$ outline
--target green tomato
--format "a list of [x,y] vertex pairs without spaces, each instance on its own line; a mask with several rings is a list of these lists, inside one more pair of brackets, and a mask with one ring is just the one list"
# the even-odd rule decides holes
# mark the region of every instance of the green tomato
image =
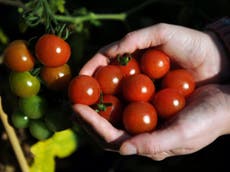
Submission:
[[49,129],[45,123],[45,122],[39,119],[37,120],[31,120],[29,124],[29,130],[32,136],[37,139],[40,140],[44,140],[48,138],[53,135],[53,132],[50,130]]
[[16,111],[12,114],[11,119],[12,123],[14,127],[19,128],[27,128],[29,124],[29,119],[25,114],[20,111]]
[[10,87],[12,92],[18,96],[21,97],[28,97],[36,95],[39,92],[40,88],[40,82],[36,77],[32,75],[28,72],[11,72],[9,79]]
[[42,117],[45,113],[47,105],[47,103],[45,99],[40,96],[37,95],[26,98],[20,98],[19,101],[19,109],[27,116],[32,119],[38,119]]

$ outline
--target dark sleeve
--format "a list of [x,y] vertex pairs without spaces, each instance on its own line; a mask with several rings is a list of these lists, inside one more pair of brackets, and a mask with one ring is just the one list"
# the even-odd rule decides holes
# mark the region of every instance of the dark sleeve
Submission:
[[225,48],[228,55],[229,57],[230,53],[230,18],[228,17],[224,17],[220,19],[215,22],[208,25],[207,25],[206,29],[211,31],[215,33],[221,41],[223,43],[224,47]]

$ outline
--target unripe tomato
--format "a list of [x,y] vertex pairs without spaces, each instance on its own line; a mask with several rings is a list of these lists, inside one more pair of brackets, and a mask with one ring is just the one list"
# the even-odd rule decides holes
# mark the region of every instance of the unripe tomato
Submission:
[[93,77],[85,75],[79,75],[81,76],[76,76],[76,77],[72,79],[69,85],[68,92],[69,97],[72,102],[72,103],[76,103],[90,105],[95,104],[98,100],[100,96],[100,86],[96,79],[93,78]]
[[14,127],[19,128],[27,128],[29,125],[29,118],[23,113],[19,111],[16,111],[12,114],[11,119],[12,123]]
[[45,123],[45,122],[40,119],[36,119],[38,120],[31,120],[29,124],[29,130],[32,136],[37,139],[40,140],[44,140],[52,136],[53,134],[53,132],[49,129]]
[[64,65],[69,59],[71,54],[71,50],[69,44],[65,41],[59,37],[55,35],[50,34],[46,34],[42,36],[41,36],[37,42],[35,46],[35,52],[38,59],[43,65],[50,67],[55,67]]
[[156,128],[158,119],[157,117],[157,113],[155,109],[150,103],[146,102],[133,102],[126,106],[123,113],[123,123],[126,130],[127,131],[131,134],[139,134],[141,133],[153,131]]
[[150,78],[157,79],[161,78],[162,77],[169,71],[170,67],[170,62],[169,58],[166,54],[159,50],[153,49],[149,49],[142,55],[140,63],[141,69],[143,73],[147,74]]
[[18,96],[21,97],[28,97],[36,95],[39,92],[40,88],[40,81],[34,76],[33,76],[28,72],[11,72],[9,79],[10,87],[12,92]]
[[43,66],[40,73],[41,77],[45,83],[45,84],[49,89],[56,90],[61,90],[67,87],[71,79],[71,72],[70,68],[68,64],[64,64],[63,66],[55,67],[49,67]]
[[23,40],[16,40],[12,42],[11,42],[5,50],[4,53],[4,62],[12,71],[21,72],[27,71],[31,70],[34,66],[35,61],[28,48],[27,47],[26,42]]
[[184,108],[185,104],[185,99],[183,95],[179,93],[176,89],[170,88],[165,88],[167,89],[163,89],[156,93],[152,101],[153,104],[157,111],[159,116],[164,119],[167,119],[173,116],[177,113]]

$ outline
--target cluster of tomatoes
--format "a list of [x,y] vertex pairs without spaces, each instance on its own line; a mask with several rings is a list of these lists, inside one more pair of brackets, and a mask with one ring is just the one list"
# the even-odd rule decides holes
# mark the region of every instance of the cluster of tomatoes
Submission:
[[[61,122],[65,123],[64,117],[61,117],[61,110],[58,110],[56,102],[51,106],[49,94],[52,92],[62,91],[69,86],[68,85],[71,78],[71,71],[69,66],[67,63],[71,54],[71,50],[69,44],[65,41],[57,36],[52,34],[44,34],[36,42],[35,46],[31,49],[29,48],[28,43],[24,40],[15,40],[7,46],[4,52],[4,64],[8,67],[10,72],[9,79],[9,84],[11,91],[17,97],[17,107],[12,107],[15,109],[13,113],[10,117],[12,124],[17,128],[29,128],[31,135],[40,140],[46,139],[59,129],[58,126]],[[53,108],[49,107],[53,106]]]
[[145,50],[141,55],[126,55],[117,57],[111,60],[110,64],[98,68],[95,72],[93,76],[80,75],[73,78],[69,86],[69,96],[72,102],[89,105],[93,108],[102,116],[115,126],[124,128],[130,134],[136,134],[153,131],[158,126],[160,119],[163,121],[167,120],[183,109],[186,103],[186,98],[195,90],[195,83],[194,78],[189,71],[179,68],[172,68],[170,59],[163,51],[152,48]]

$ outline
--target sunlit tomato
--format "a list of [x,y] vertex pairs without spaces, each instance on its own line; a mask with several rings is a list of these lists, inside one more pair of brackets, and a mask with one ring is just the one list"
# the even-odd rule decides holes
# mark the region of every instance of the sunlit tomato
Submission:
[[170,62],[169,58],[166,54],[159,50],[153,49],[149,49],[142,55],[140,63],[141,69],[143,73],[147,74],[150,78],[157,79],[161,78],[162,77],[169,71],[170,67]]
[[12,72],[10,75],[9,80],[11,91],[17,95],[17,96],[22,97],[28,97],[36,95],[39,92],[40,88],[40,81],[34,76],[33,76],[28,72]]
[[28,48],[27,47],[26,42],[22,40],[16,40],[14,41],[8,45],[4,52],[4,63],[12,70],[18,72],[22,72],[31,70],[34,66],[35,61]]
[[155,91],[155,86],[153,82],[147,75],[143,74],[136,74],[124,78],[123,82],[122,83],[122,93],[124,98],[129,101],[148,101],[153,95]]
[[120,100],[116,97],[112,95],[103,95],[103,97],[101,101],[97,104],[96,109],[100,115],[106,119],[114,125],[119,125],[120,120],[121,122],[122,108],[122,104]]
[[140,69],[138,61],[130,55],[124,55],[124,56],[117,58],[117,63],[119,66],[124,76],[127,76],[136,74],[140,73]]
[[127,131],[131,134],[138,134],[146,132],[149,132],[154,130],[157,124],[157,113],[155,109],[150,103],[146,102],[133,102],[126,106],[123,112],[123,123],[126,130]]
[[156,93],[152,101],[153,104],[157,111],[159,116],[162,118],[167,119],[171,117],[184,108],[185,104],[185,99],[183,95],[179,93],[176,89],[170,88],[165,88],[167,89],[163,89]]
[[64,65],[57,67],[49,67],[43,66],[40,73],[41,77],[45,83],[48,88],[54,90],[60,90],[66,88],[67,88],[68,85],[71,79],[71,72],[70,68],[68,64],[64,64]]
[[96,71],[94,76],[97,81],[99,82],[101,89],[104,94],[115,94],[119,92],[121,87],[121,81],[123,77],[123,76],[122,72],[118,66],[114,65],[107,65],[102,67]]
[[69,59],[71,54],[71,50],[69,44],[65,41],[59,37],[55,35],[50,34],[46,34],[42,36],[41,36],[37,42],[35,46],[35,52],[37,57],[40,62],[46,66],[51,67],[55,67],[64,65]]
[[68,91],[69,97],[72,102],[72,103],[76,103],[90,105],[95,104],[98,100],[100,96],[100,86],[98,82],[93,77],[85,75],[79,75],[81,76],[76,76],[76,77],[72,79],[69,85]]
[[172,70],[166,74],[162,81],[162,88],[174,88],[178,90],[179,90],[180,93],[185,96],[188,96],[194,91],[195,87],[195,82],[194,78],[191,73],[184,69],[178,69],[176,70]]

